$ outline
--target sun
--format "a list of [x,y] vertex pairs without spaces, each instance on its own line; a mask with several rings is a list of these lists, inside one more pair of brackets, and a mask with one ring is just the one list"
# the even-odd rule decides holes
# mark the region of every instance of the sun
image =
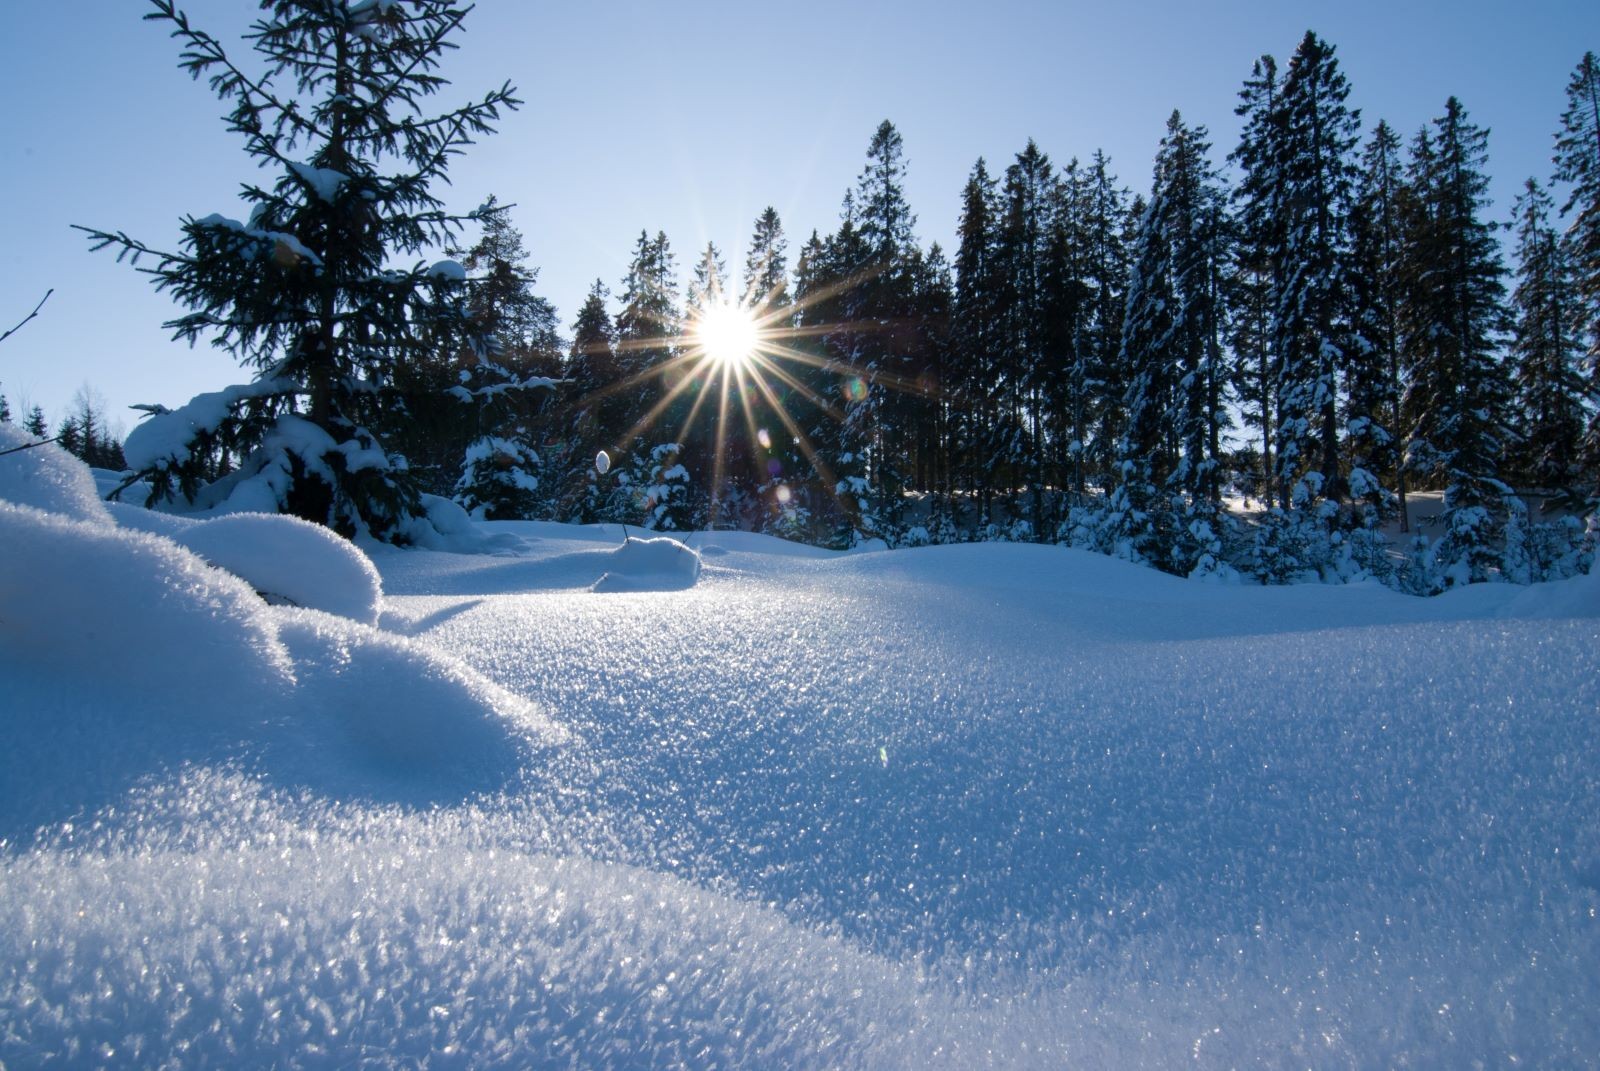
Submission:
[[692,338],[708,359],[725,370],[740,370],[748,366],[761,341],[755,319],[750,310],[735,304],[719,302],[710,305],[699,315],[692,329]]

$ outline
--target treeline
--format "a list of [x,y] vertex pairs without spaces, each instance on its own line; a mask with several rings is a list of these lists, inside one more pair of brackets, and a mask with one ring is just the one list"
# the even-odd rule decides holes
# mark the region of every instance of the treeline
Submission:
[[[90,466],[121,471],[126,464],[122,448],[122,429],[106,417],[104,403],[87,387],[76,393],[71,410],[58,425],[52,438],[45,411],[38,405],[32,406],[20,422],[22,429],[35,440],[51,439]],[[11,423],[14,419],[7,397],[0,391],[0,423]]]
[[[1031,141],[1000,171],[979,159],[965,183],[956,249],[922,248],[905,191],[905,147],[892,123],[878,127],[835,230],[790,244],[775,210],[762,213],[734,269],[713,244],[691,255],[688,282],[666,234],[641,232],[615,296],[597,280],[565,341],[507,212],[493,201],[458,217],[430,192],[456,154],[518,102],[508,84],[460,111],[424,121],[406,113],[443,84],[427,73],[466,13],[448,0],[419,0],[415,15],[384,6],[283,8],[249,39],[268,72],[259,84],[228,77],[224,48],[162,0],[151,3],[185,45],[180,65],[211,84],[270,181],[246,188],[250,219],[185,218],[181,250],[166,253],[120,232],[85,228],[93,246],[155,261],[148,275],[190,310],[169,325],[182,340],[212,339],[255,370],[253,379],[171,410],[152,404],[124,448],[151,505],[288,511],[353,535],[407,543],[450,528],[448,497],[479,516],[622,522],[669,530],[735,526],[833,546],[1007,539],[1066,542],[1191,576],[1247,574],[1265,580],[1375,576],[1419,593],[1491,578],[1533,580],[1588,568],[1600,480],[1600,62],[1586,54],[1571,79],[1549,183],[1531,179],[1513,209],[1510,270],[1486,198],[1487,136],[1456,99],[1408,140],[1380,121],[1365,137],[1333,48],[1309,32],[1284,67],[1262,56],[1238,93],[1243,137],[1221,161],[1206,130],[1172,113],[1146,194],[1132,195],[1100,153],[1059,166]],[[754,309],[761,335],[749,366],[704,355],[697,325],[731,297]],[[1407,494],[1443,491],[1441,522],[1396,556],[1379,528],[1408,521]],[[1566,520],[1530,518],[1519,490],[1565,506]],[[463,228],[481,228],[479,240],[430,265],[422,256],[458,240]],[[1558,219],[1550,185],[1567,193]]]
[[[1457,99],[1407,141],[1381,120],[1364,139],[1333,47],[1309,32],[1284,67],[1262,56],[1238,96],[1244,132],[1223,173],[1206,130],[1172,113],[1147,195],[1130,195],[1101,153],[1059,167],[1032,141],[998,175],[980,158],[966,182],[955,255],[918,245],[900,134],[882,123],[833,234],[810,234],[789,271],[787,241],[772,209],[756,222],[741,273],[731,278],[714,244],[697,255],[685,289],[667,236],[641,234],[613,316],[599,281],[580,312],[564,363],[552,354],[553,327],[545,320],[529,364],[566,382],[520,433],[539,454],[539,489],[516,512],[576,521],[615,520],[668,528],[736,525],[834,546],[998,538],[1072,542],[1186,575],[1236,569],[1276,581],[1312,573],[1396,574],[1377,527],[1396,520],[1406,530],[1409,491],[1444,491],[1441,523],[1413,548],[1404,583],[1422,590],[1499,575],[1522,578],[1561,574],[1581,562],[1581,526],[1533,524],[1516,492],[1592,515],[1600,470],[1600,369],[1600,67],[1589,53],[1571,77],[1552,178],[1571,192],[1560,229],[1548,185],[1530,177],[1507,226],[1489,216],[1486,135]],[[719,425],[716,402],[696,404],[716,381],[680,358],[707,293],[746,294],[769,325],[769,354]],[[1260,504],[1248,523],[1221,504],[1229,492]],[[1507,270],[1497,230],[1510,230],[1514,270]],[[609,476],[592,464],[601,449],[619,464]]]

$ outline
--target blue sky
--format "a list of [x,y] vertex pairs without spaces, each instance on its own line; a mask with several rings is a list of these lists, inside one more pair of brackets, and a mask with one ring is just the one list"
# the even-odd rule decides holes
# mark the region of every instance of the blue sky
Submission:
[[[1489,128],[1495,216],[1502,218],[1527,175],[1545,176],[1569,73],[1585,50],[1600,50],[1600,6],[1589,2],[1095,4],[1061,3],[814,2],[787,8],[734,3],[530,3],[483,0],[459,35],[441,104],[456,104],[509,78],[527,104],[456,166],[447,200],[467,210],[492,192],[507,202],[566,327],[596,276],[615,288],[639,230],[666,230],[685,270],[708,238],[739,264],[756,214],[774,204],[795,248],[812,229],[831,230],[876,123],[888,117],[903,133],[920,239],[953,245],[960,188],[979,154],[998,172],[1032,136],[1057,163],[1104,148],[1125,185],[1145,189],[1156,144],[1172,107],[1211,129],[1219,162],[1236,140],[1235,95],[1255,56],[1287,57],[1308,27],[1334,43],[1368,130],[1381,116],[1407,136],[1459,95],[1475,121]],[[223,106],[175,67],[175,44],[129,0],[74,0],[11,11],[0,49],[0,140],[7,157],[0,179],[0,330],[22,318],[49,286],[57,291],[38,319],[0,347],[0,386],[13,405],[40,403],[55,421],[82,384],[93,386],[130,427],[132,402],[180,403],[195,393],[247,378],[224,353],[172,343],[160,325],[177,311],[138,274],[103,253],[92,257],[71,222],[124,230],[157,246],[174,247],[181,215],[241,214],[235,191],[254,169],[218,119]],[[195,21],[247,55],[239,36],[256,9],[244,0],[200,0],[184,5]]]

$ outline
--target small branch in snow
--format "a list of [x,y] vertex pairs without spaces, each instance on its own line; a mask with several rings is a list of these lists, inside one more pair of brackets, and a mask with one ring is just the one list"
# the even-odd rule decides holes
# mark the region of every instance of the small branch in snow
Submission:
[[0,335],[0,342],[4,341],[38,315],[40,310],[54,292],[51,287],[29,315],[12,328]]
[[58,441],[60,435],[51,438],[25,444],[0,451],[0,456],[5,456],[11,454],[44,446]]

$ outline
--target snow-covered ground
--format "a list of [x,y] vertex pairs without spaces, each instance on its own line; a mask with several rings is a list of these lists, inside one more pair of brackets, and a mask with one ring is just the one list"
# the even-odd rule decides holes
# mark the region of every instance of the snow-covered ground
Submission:
[[998,544],[839,555],[723,531],[656,544],[615,529],[496,522],[452,537],[493,553],[368,548],[383,590],[347,551],[280,519],[238,517],[187,523],[101,506],[87,473],[53,449],[0,457],[0,839],[0,1066],[870,1067],[1595,1066],[1600,1040],[1600,576],[1529,588],[1487,584],[1425,601],[1374,586],[1204,586],[1062,547]]

